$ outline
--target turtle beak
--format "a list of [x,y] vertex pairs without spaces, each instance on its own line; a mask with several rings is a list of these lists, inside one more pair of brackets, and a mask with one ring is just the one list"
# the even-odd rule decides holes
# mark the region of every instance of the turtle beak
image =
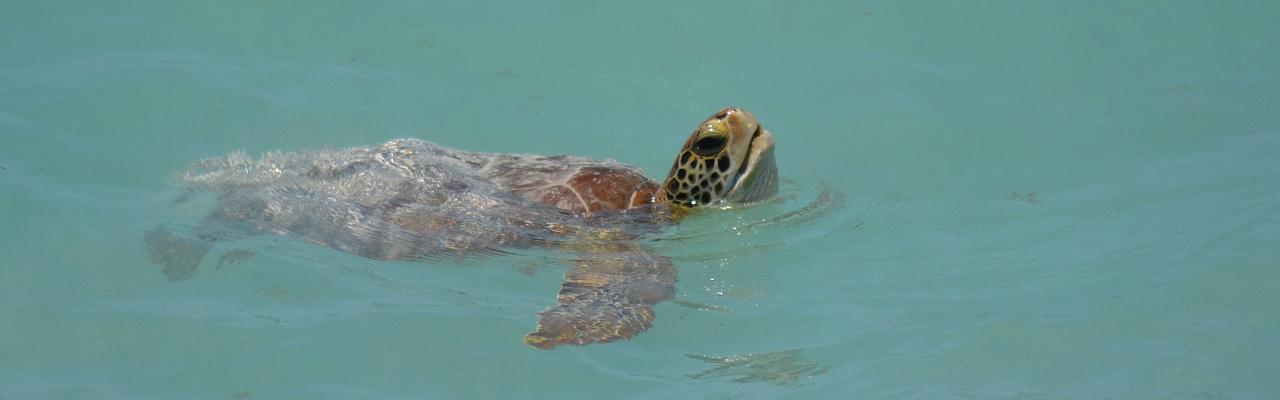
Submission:
[[727,196],[727,200],[734,203],[746,203],[760,201],[776,195],[778,188],[777,170],[774,158],[774,137],[762,126],[758,126],[753,135],[747,153],[746,162],[739,170],[733,188]]

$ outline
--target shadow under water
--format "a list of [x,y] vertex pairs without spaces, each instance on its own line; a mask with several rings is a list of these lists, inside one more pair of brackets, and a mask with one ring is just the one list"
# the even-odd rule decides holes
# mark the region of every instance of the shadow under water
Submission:
[[803,349],[793,349],[781,351],[762,353],[750,353],[725,356],[712,356],[686,353],[686,357],[712,364],[714,367],[696,374],[688,375],[691,379],[732,378],[732,382],[741,383],[763,382],[778,385],[790,385],[799,383],[802,379],[811,379],[826,372],[827,368],[803,357]]

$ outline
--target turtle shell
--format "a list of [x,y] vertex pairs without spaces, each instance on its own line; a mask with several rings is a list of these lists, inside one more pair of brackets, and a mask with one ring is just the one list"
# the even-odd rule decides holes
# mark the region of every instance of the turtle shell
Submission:
[[240,152],[196,162],[179,175],[191,188],[215,192],[220,196],[214,218],[249,222],[259,230],[290,235],[364,256],[381,259],[415,259],[440,254],[494,251],[502,247],[526,245],[591,227],[593,216],[614,215],[622,212],[645,213],[652,209],[658,185],[644,177],[638,169],[610,160],[596,160],[582,157],[497,154],[460,151],[417,139],[396,139],[378,146],[296,152],[270,152],[255,160]]

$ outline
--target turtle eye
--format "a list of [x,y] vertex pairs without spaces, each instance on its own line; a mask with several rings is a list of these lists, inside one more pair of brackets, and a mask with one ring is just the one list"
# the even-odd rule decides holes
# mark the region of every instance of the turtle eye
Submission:
[[699,139],[694,144],[692,150],[698,155],[706,157],[712,156],[720,152],[724,147],[726,142],[724,136],[710,135]]

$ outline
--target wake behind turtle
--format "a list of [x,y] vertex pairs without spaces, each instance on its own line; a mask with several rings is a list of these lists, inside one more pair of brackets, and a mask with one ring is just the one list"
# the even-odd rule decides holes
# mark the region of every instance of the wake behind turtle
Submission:
[[[650,327],[654,319],[653,304],[673,298],[676,273],[670,259],[653,252],[634,239],[663,225],[677,222],[690,209],[756,202],[776,195],[778,188],[773,136],[746,110],[727,107],[701,123],[681,148],[665,180],[649,181],[638,169],[618,163],[577,157],[479,153],[450,149],[416,139],[397,139],[378,146],[296,152],[270,152],[255,160],[241,152],[195,162],[179,176],[192,189],[217,193],[217,204],[204,223],[246,225],[253,231],[286,235],[369,258],[385,260],[418,260],[449,255],[500,254],[503,248],[543,246],[573,251],[578,255],[559,289],[557,304],[538,314],[538,328],[523,339],[534,347],[549,348],[562,344],[578,345],[627,339]],[[144,237],[152,259],[172,280],[190,277],[212,245],[210,237],[176,235],[161,225]]]

